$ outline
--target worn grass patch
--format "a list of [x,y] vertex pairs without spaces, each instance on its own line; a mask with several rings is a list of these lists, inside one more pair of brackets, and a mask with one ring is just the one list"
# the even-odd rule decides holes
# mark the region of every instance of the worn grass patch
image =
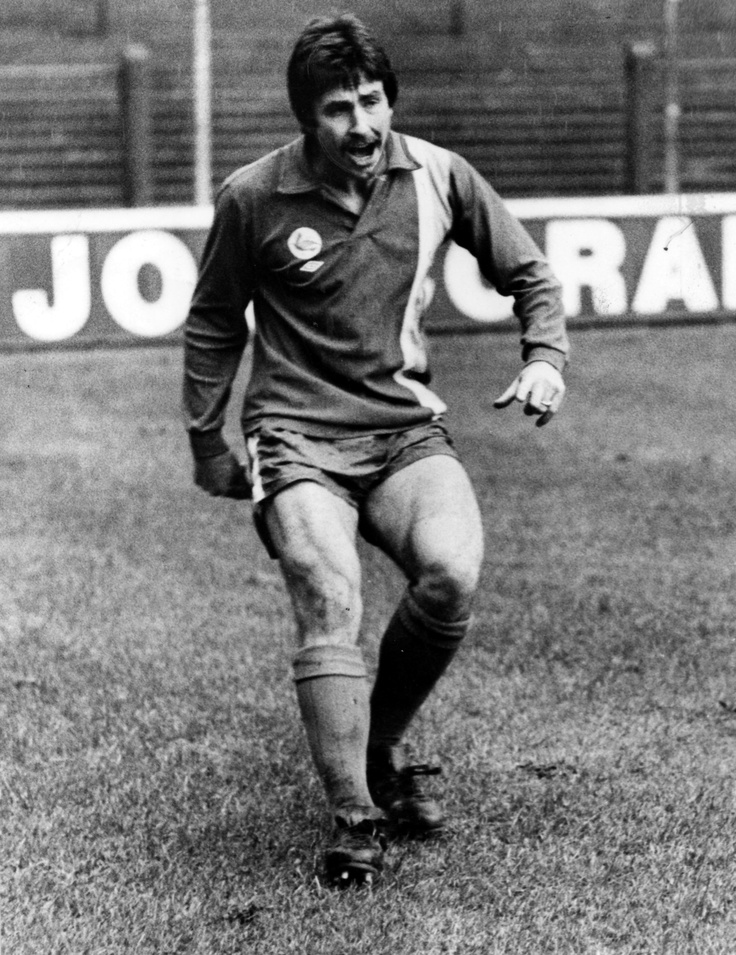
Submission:
[[[249,523],[248,505],[210,500],[194,489],[179,417],[180,353],[175,349],[0,356],[5,426],[0,461],[0,947],[4,955],[202,953],[438,955],[442,953],[699,955],[736,952],[735,883],[736,674],[735,651],[736,394],[731,387],[734,327],[579,333],[565,411],[549,428],[537,430],[515,410],[494,412],[490,404],[516,370],[517,346],[504,335],[435,341],[437,386],[453,407],[451,424],[481,499],[487,533],[487,557],[473,636],[411,733],[419,757],[439,757],[446,771],[441,783],[454,823],[442,840],[393,847],[386,883],[374,893],[334,894],[314,878],[325,828],[324,805],[305,752],[290,680],[292,625],[277,567],[263,554]],[[369,661],[402,585],[391,567],[366,549],[364,644]]]

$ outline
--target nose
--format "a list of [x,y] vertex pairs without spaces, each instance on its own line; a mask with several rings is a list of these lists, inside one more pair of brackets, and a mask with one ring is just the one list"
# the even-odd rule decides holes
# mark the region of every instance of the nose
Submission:
[[358,105],[355,108],[352,115],[351,133],[364,134],[370,133],[371,129],[367,111]]

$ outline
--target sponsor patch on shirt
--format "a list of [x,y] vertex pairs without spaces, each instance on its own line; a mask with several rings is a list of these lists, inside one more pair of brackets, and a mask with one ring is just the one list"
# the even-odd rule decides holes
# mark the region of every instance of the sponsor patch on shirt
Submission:
[[313,229],[309,227],[299,227],[290,235],[287,242],[289,250],[297,258],[303,260],[311,259],[318,255],[322,248],[322,240],[319,234]]

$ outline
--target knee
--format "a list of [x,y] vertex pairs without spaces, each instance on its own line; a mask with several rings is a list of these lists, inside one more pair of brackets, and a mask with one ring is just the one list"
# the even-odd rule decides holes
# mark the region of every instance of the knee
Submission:
[[353,644],[357,640],[362,613],[362,603],[359,574],[346,567],[341,568],[326,566],[321,562],[305,561],[282,569],[294,610],[300,642],[304,646],[319,644]]
[[413,587],[414,594],[419,604],[428,612],[440,620],[459,620],[469,616],[480,573],[480,558],[470,553],[452,555],[445,559],[434,561],[423,569]]

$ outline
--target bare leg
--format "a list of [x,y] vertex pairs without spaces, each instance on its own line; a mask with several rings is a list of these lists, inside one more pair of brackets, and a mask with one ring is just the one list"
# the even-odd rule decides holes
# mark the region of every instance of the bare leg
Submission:
[[371,700],[371,726],[368,757],[376,764],[393,764],[393,752],[415,715],[451,661],[469,627],[471,605],[482,561],[483,543],[479,509],[469,479],[461,464],[451,456],[437,455],[417,461],[388,479],[370,496],[365,515],[385,552],[404,570],[410,585],[387,629],[381,647],[378,672]]
[[362,655],[356,644],[361,621],[360,566],[355,544],[357,520],[355,509],[317,483],[304,481],[288,487],[273,498],[265,514],[294,610],[300,646],[293,661],[297,695],[311,753],[333,813],[350,821],[375,811],[366,783],[366,752],[370,710],[367,674]]
[[295,615],[300,648],[324,644],[355,645],[359,631],[362,611],[360,589],[361,572],[356,546],[357,513],[352,506],[314,481],[302,481],[286,488],[269,501],[265,515],[271,537],[275,545]]
[[382,548],[404,571],[410,583],[412,594],[425,611],[440,620],[450,621],[466,618],[469,614],[483,556],[483,540],[480,514],[476,498],[468,476],[460,462],[448,455],[435,455],[417,461],[395,474],[376,489],[367,502],[366,517]]

